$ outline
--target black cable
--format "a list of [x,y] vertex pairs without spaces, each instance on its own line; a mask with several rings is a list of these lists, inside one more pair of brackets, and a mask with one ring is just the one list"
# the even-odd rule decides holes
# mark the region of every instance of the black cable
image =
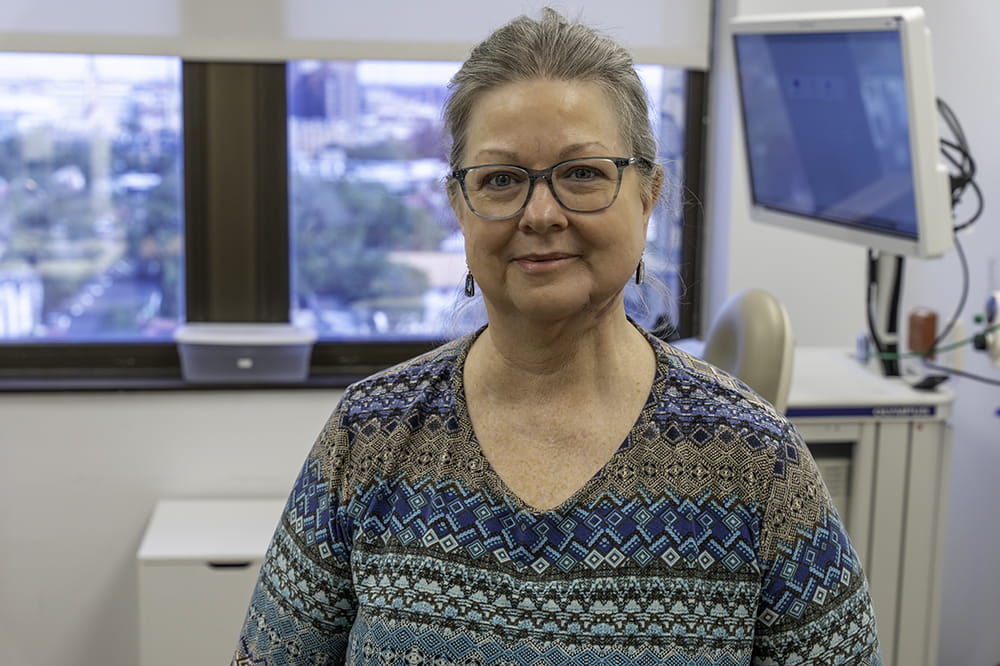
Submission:
[[[903,285],[904,263],[904,256],[899,255],[895,256],[895,268],[891,290],[888,315],[887,332],[896,342],[886,343],[886,351],[898,353],[899,349],[899,312]],[[885,371],[887,376],[899,376],[899,364],[897,360],[883,361]]]
[[[991,332],[1000,331],[1000,323],[988,327],[977,333],[960,341],[951,342],[946,345],[937,347],[935,352],[944,352],[953,350],[964,346],[969,343],[974,343],[979,337]],[[887,356],[893,357],[898,359],[911,358],[922,359],[927,357],[930,352],[926,351],[910,351]]]
[[[971,217],[964,222],[953,226],[955,232],[963,230],[980,218],[984,205],[983,193],[975,180],[976,164],[971,155],[964,132],[954,112],[943,100],[937,99],[938,109],[957,141],[941,140],[941,153],[959,173],[951,177],[951,196],[953,209],[961,199],[967,188],[971,188],[977,197],[977,208]],[[970,274],[967,257],[956,233],[954,240],[962,271],[962,288],[958,305],[952,317],[933,342],[930,348],[922,354],[924,365],[930,369],[987,383],[1000,385],[1000,381],[935,364],[926,357],[938,351],[939,346],[956,325],[967,302],[970,285]],[[878,283],[878,259],[874,250],[868,249],[868,280],[866,298],[866,316],[870,337],[882,361],[887,376],[893,376],[891,369],[901,355],[887,345],[879,336],[873,311],[873,295]],[[902,257],[897,257],[898,263],[891,297],[898,300],[902,279]],[[890,307],[891,316],[898,317],[898,303],[894,300]],[[890,325],[889,333],[896,333]]]
[[958,174],[951,176],[951,184],[953,197],[960,196],[964,189],[974,178],[976,170],[976,164],[970,154],[960,145],[942,138],[940,142],[942,155],[958,170]]
[[881,355],[886,354],[886,350],[878,333],[873,314],[873,292],[877,283],[877,260],[874,250],[868,248],[868,278],[866,288],[866,318],[868,326],[870,339],[875,346],[877,353]]
[[941,98],[936,99],[938,109],[945,122],[960,144],[967,149],[968,142],[957,116],[950,106]]
[[[975,165],[969,165],[970,156],[964,151],[960,145],[941,137],[940,141],[942,148],[941,152],[947,158],[950,163],[964,175]],[[952,153],[958,153],[957,157]]]
[[978,203],[975,213],[968,219],[964,222],[959,224],[954,227],[955,232],[961,231],[970,226],[979,219],[984,207],[983,195],[981,189],[975,181],[969,181],[969,185],[972,187],[976,194]]
[[955,141],[941,139],[941,153],[952,166],[957,170],[957,174],[952,175],[950,185],[952,206],[953,210],[964,195],[967,188],[971,188],[977,199],[977,206],[975,212],[966,220],[953,226],[955,232],[966,229],[980,218],[984,206],[982,191],[974,179],[977,169],[975,161],[972,156],[965,133],[955,113],[942,99],[938,98],[937,103],[938,110],[947,127],[954,137]]
[[879,285],[879,257],[870,247],[868,253],[868,282],[866,294],[866,312],[870,338],[876,348],[885,376],[893,377],[899,375],[898,351],[898,331],[899,309],[902,287],[904,267],[904,257],[895,255],[895,268],[889,293],[880,293],[879,297],[888,299],[888,315],[886,325],[886,332],[894,337],[897,341],[890,344],[880,338],[873,311],[873,296]]
[[960,295],[959,303],[952,317],[940,334],[936,337],[927,353],[928,355],[936,352],[938,347],[951,331],[959,319],[964,308],[968,297],[970,285],[970,272],[966,256],[962,245],[956,235],[954,242],[962,270],[962,289]]
[[950,375],[958,376],[970,379],[987,384],[1000,386],[1000,379],[994,379],[956,369],[938,365],[926,360],[924,360],[924,367]]
[[938,351],[938,346],[952,329],[957,322],[965,306],[969,292],[970,280],[970,273],[967,259],[960,241],[955,237],[955,245],[962,269],[963,283],[959,304],[951,320],[933,342],[931,349],[923,354],[923,365],[929,369],[951,375],[962,377],[991,385],[1000,385],[1000,380],[990,378],[960,370],[939,365],[930,361],[927,356]]
[[[977,208],[965,222],[953,225],[955,247],[958,254],[962,271],[962,288],[958,305],[952,317],[935,339],[929,349],[922,354],[924,367],[951,375],[960,376],[993,385],[1000,385],[1000,381],[932,363],[928,357],[938,351],[939,346],[952,330],[958,321],[967,301],[970,287],[970,273],[967,259],[957,233],[968,227],[980,218],[984,205],[984,197],[981,189],[974,179],[977,169],[964,132],[955,113],[942,99],[937,98],[937,108],[956,141],[940,140],[942,156],[959,172],[950,178],[952,209],[956,206],[964,195],[967,188],[971,188],[977,199]],[[869,289],[867,301],[868,323],[876,347],[882,355],[885,351],[875,332],[871,303],[873,261],[873,252],[869,249]]]

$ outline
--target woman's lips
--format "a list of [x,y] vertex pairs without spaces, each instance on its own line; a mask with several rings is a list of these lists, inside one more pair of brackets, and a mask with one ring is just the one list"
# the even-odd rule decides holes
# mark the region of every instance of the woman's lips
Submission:
[[523,270],[530,273],[537,273],[556,269],[569,262],[574,259],[576,255],[565,253],[549,253],[545,254],[528,254],[515,257],[514,262]]

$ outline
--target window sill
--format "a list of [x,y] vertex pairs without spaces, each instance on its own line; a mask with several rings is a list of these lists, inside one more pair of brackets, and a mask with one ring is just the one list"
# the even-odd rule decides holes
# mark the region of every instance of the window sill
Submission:
[[341,389],[364,377],[360,375],[340,374],[315,374],[301,382],[263,383],[244,382],[236,383],[190,383],[177,376],[145,376],[141,377],[105,376],[90,376],[86,377],[56,376],[22,378],[0,377],[0,393],[31,392],[85,392],[158,391],[235,391],[309,389]]

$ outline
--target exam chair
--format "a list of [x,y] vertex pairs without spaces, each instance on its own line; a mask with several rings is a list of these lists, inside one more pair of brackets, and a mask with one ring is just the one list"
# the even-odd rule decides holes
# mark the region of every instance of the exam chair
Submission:
[[761,289],[748,289],[737,293],[726,301],[710,325],[702,345],[684,340],[675,344],[719,368],[741,379],[782,413],[786,412],[793,368],[794,336],[787,310],[773,295]]
[[706,335],[702,358],[708,362],[743,380],[782,413],[786,411],[792,375],[794,344],[794,336],[787,310],[773,295],[761,289],[749,289],[737,293],[726,301],[712,323]]

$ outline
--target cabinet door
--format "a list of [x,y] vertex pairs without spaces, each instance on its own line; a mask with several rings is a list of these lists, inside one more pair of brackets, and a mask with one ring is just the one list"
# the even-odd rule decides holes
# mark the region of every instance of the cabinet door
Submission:
[[232,657],[260,566],[259,560],[245,563],[213,565],[206,562],[142,562],[139,569],[140,666],[175,666],[179,664],[228,664]]

